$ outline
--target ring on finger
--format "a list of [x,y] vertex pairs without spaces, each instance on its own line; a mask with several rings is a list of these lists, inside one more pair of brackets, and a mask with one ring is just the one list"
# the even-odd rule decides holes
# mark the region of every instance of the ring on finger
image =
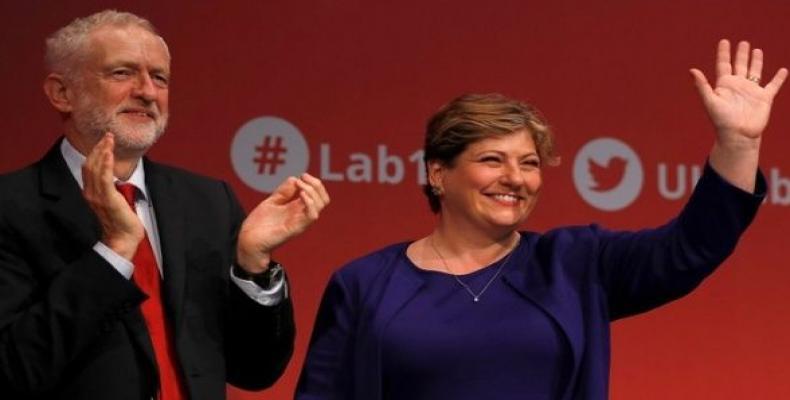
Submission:
[[757,84],[759,84],[761,79],[759,76],[751,75],[747,77],[747,80],[751,81]]

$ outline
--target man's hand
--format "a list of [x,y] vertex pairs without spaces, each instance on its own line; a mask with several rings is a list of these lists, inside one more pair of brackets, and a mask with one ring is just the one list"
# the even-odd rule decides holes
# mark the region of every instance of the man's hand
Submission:
[[306,173],[299,178],[291,177],[287,179],[265,200],[260,203],[248,216],[243,223],[239,232],[237,250],[237,263],[246,271],[251,274],[257,274],[265,271],[268,267],[271,251],[291,238],[301,233],[318,218],[321,211],[330,201],[329,195],[320,180]]
[[82,166],[83,188],[83,195],[90,207],[96,215],[100,223],[102,232],[101,242],[121,256],[129,260],[132,259],[140,242],[144,237],[145,232],[142,223],[135,213],[129,206],[124,198],[117,190],[114,184],[114,137],[112,133],[107,133],[93,148]]

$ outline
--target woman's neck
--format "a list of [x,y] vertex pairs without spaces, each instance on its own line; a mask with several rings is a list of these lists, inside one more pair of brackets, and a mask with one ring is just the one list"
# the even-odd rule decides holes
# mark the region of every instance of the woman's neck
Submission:
[[452,273],[459,274],[469,273],[486,266],[503,257],[515,248],[519,240],[520,236],[516,230],[504,230],[500,232],[491,232],[487,233],[472,229],[461,229],[443,224],[440,218],[439,225],[425,240],[427,247],[446,263]]

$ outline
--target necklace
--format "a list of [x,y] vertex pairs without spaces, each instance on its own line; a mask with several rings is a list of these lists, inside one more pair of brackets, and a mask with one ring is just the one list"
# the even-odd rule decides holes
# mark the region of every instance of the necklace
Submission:
[[494,274],[487,282],[480,291],[479,293],[475,293],[468,285],[459,278],[457,274],[453,273],[449,267],[444,257],[435,245],[433,235],[430,240],[430,245],[434,251],[439,257],[446,271],[451,275],[452,275],[456,282],[461,286],[472,296],[473,302],[479,302],[480,298],[486,291],[500,273],[509,260],[516,247],[518,246],[519,240],[517,240],[515,245],[511,249]]

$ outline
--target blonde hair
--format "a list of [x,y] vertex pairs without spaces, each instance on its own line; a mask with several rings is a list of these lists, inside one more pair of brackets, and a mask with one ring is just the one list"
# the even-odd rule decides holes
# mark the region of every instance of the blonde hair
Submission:
[[[470,144],[486,138],[502,136],[524,129],[531,135],[542,164],[547,165],[559,165],[559,157],[555,154],[553,134],[549,126],[538,110],[526,103],[495,93],[489,94],[465,94],[456,98],[445,105],[428,121],[424,145],[424,160],[427,168],[430,161],[438,161],[447,166],[452,166],[455,160]],[[441,208],[439,198],[433,191],[430,185],[426,184],[423,189],[428,198],[431,209],[434,213],[439,212]]]

